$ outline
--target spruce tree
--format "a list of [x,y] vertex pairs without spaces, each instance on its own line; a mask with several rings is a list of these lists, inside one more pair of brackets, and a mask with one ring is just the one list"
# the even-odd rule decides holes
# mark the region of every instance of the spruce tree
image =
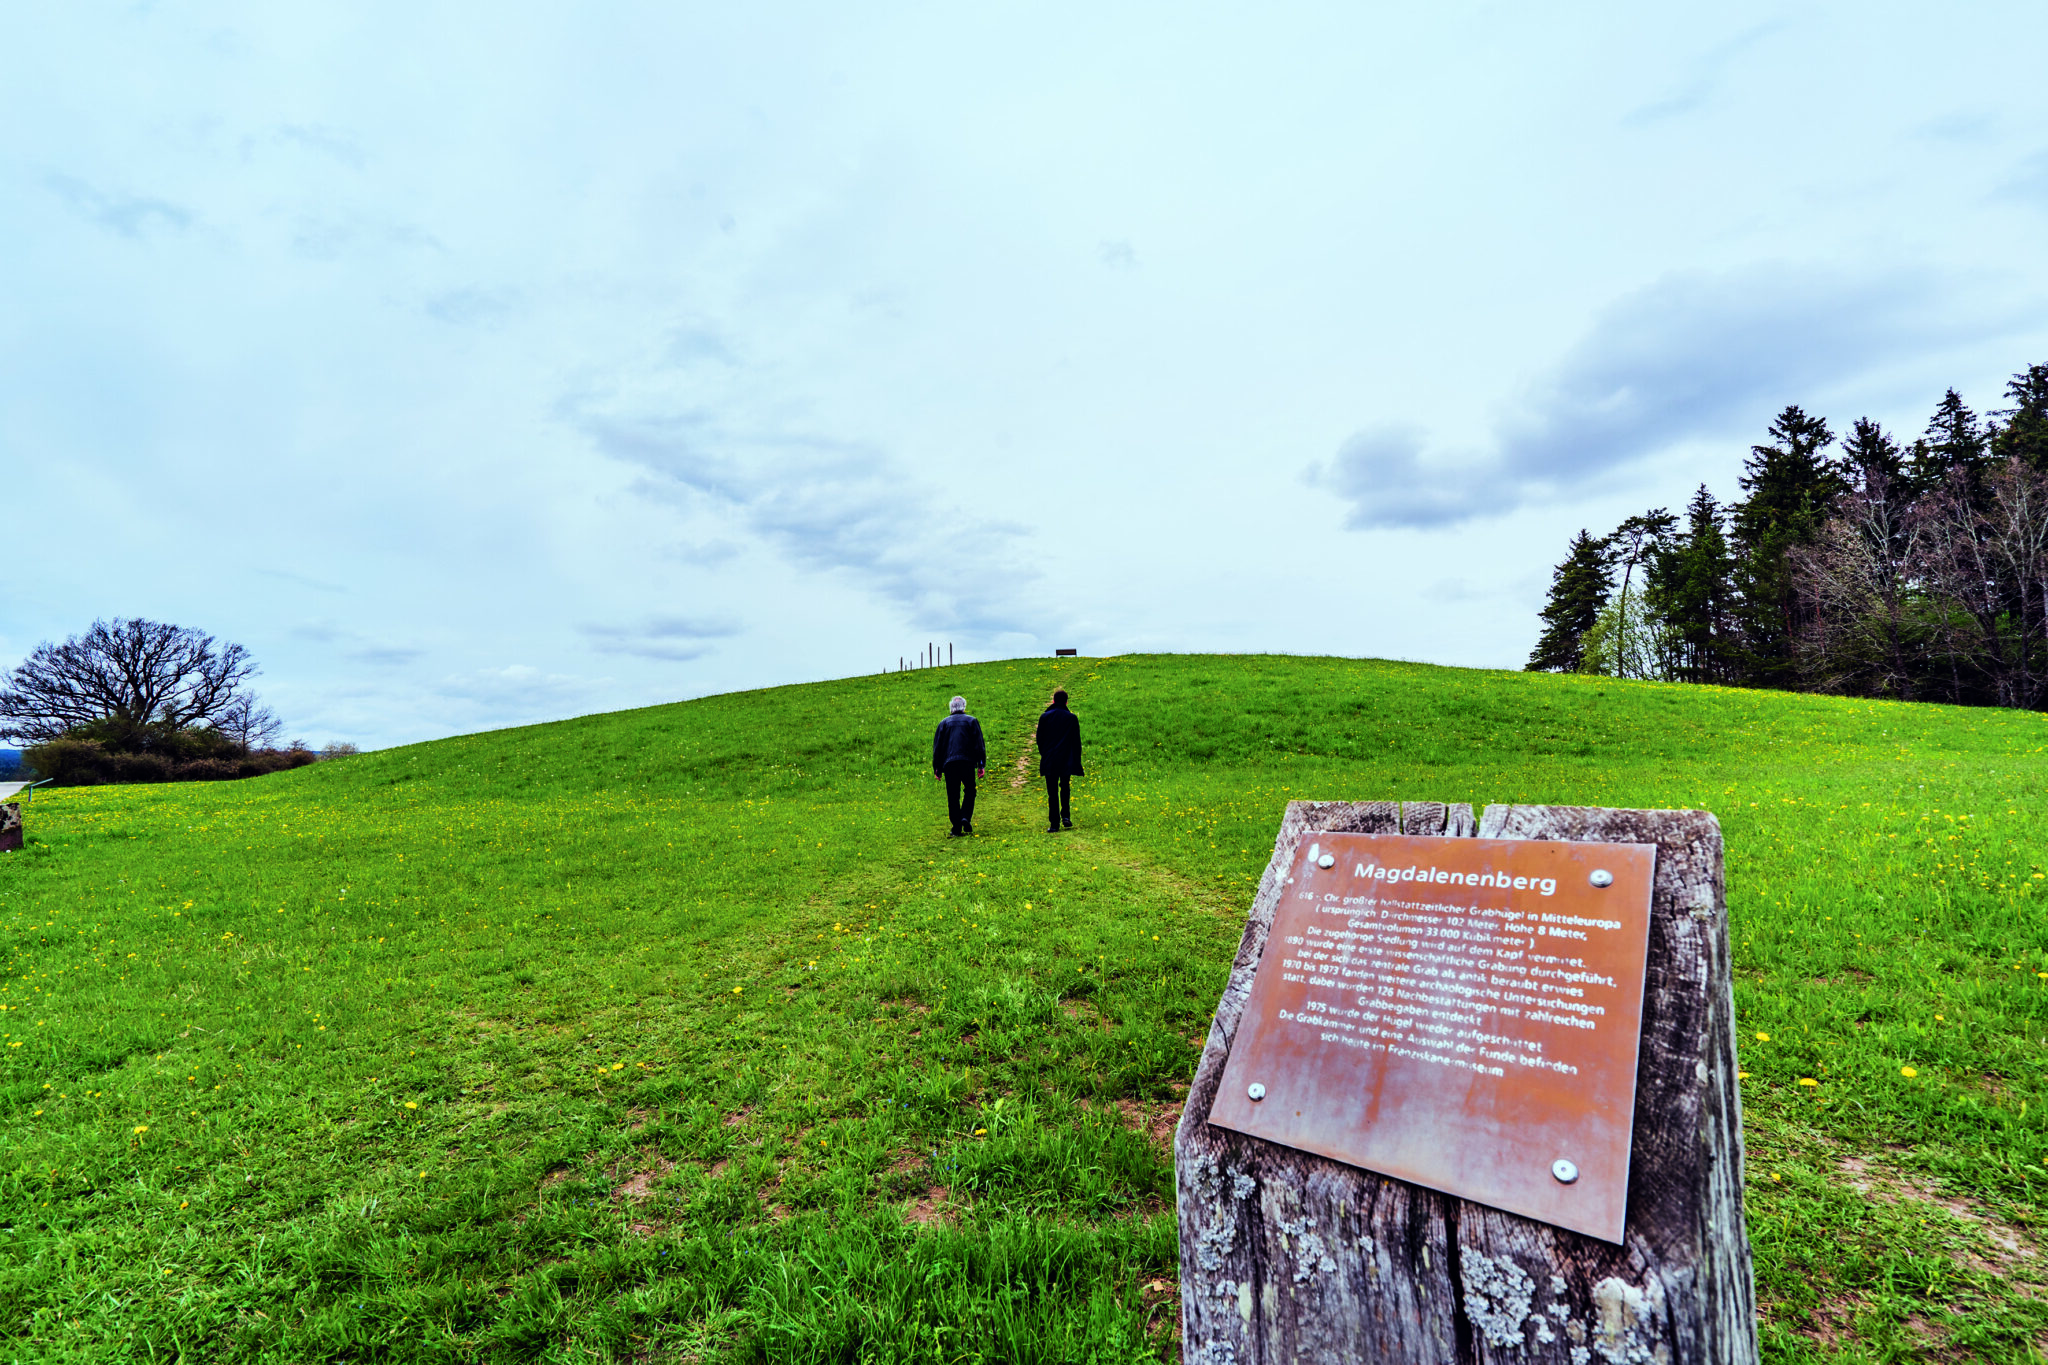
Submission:
[[1547,603],[1540,615],[1546,626],[1525,668],[1529,671],[1574,672],[1583,661],[1585,633],[1593,626],[1611,593],[1609,548],[1604,540],[1593,539],[1583,527],[1570,545],[1566,559],[1555,568]]
[[1722,507],[1703,483],[1687,506],[1685,530],[1652,563],[1647,592],[1652,609],[1663,623],[1666,677],[1700,684],[1731,681],[1735,671],[1732,613],[1734,564],[1724,532]]
[[1974,412],[1965,405],[1956,390],[1950,388],[1938,406],[1923,435],[1914,445],[1908,470],[1916,492],[1928,492],[1942,485],[1953,472],[1961,471],[1973,499],[1989,456],[1987,435]]
[[2001,419],[1991,439],[1992,454],[1997,460],[2019,458],[2036,470],[2048,473],[2048,365],[2036,364],[2013,376],[2005,392],[2013,406],[1993,413],[1994,418]]
[[1841,467],[1823,453],[1834,440],[1826,420],[1808,415],[1796,405],[1788,405],[1769,427],[1770,444],[1753,446],[1739,483],[1748,496],[1731,510],[1737,556],[1735,579],[1739,595],[1737,618],[1741,640],[1741,680],[1758,686],[1791,687],[1797,682],[1794,646],[1802,620],[1787,551],[1813,542],[1834,498],[1849,488]]
[[1842,445],[1842,461],[1843,471],[1857,491],[1868,493],[1876,483],[1896,484],[1905,477],[1907,469],[1905,453],[1896,441],[1877,424],[1868,418],[1858,418]]

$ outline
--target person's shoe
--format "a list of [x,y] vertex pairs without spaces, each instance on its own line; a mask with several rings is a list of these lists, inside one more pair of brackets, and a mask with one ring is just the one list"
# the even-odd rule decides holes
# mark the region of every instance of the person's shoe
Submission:
[[970,823],[962,827],[960,832],[964,836],[972,836],[974,832]]
[[960,837],[963,832],[961,828],[954,826],[949,831],[949,837]]
[[1062,819],[1062,828],[1067,829],[1073,828],[1071,819]]
[[1047,833],[1054,834],[1061,832],[1059,825],[1052,825],[1048,828]]

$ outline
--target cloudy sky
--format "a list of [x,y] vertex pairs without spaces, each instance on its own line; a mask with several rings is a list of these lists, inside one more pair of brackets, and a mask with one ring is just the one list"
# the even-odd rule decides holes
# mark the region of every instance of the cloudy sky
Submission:
[[878,670],[938,639],[973,660],[1053,650],[1285,650],[1517,667],[1566,538],[1709,485],[1732,497],[1744,450],[1783,403],[1918,431],[1946,386],[1992,409],[2010,372],[2048,358],[2048,10],[2035,1],[1968,5],[1151,5],[104,3],[11,7],[0,72],[0,472],[12,566],[0,591],[0,667],[105,615],[143,615],[202,627],[250,647],[292,734],[375,745],[740,688]]

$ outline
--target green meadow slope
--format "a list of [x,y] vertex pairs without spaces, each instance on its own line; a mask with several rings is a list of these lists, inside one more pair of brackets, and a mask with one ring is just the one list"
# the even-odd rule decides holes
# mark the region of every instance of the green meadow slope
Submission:
[[[1167,1138],[1286,800],[1372,797],[1711,809],[1725,827],[1741,1034],[1751,1222],[1771,1360],[2039,1360],[2048,1338],[2042,1197],[2048,1186],[2048,845],[2041,832],[2048,717],[1326,658],[1160,656],[986,664],[753,692],[384,751],[245,783],[46,791],[29,810],[30,848],[0,859],[1,1357],[10,1360],[1171,1360],[1177,1250]],[[992,743],[975,839],[946,839],[943,788],[928,777],[929,734],[953,691],[967,694]],[[1052,686],[1069,688],[1088,743],[1072,834],[1047,837],[1027,735]]]

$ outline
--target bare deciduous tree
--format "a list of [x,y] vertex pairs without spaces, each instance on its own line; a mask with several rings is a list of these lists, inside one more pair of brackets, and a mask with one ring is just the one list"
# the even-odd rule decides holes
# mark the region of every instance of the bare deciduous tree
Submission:
[[136,618],[96,622],[87,631],[60,644],[44,643],[5,677],[0,689],[0,736],[36,743],[54,739],[79,726],[100,723],[137,733],[160,727],[171,730],[215,722],[244,694],[244,685],[258,668],[241,645],[221,642],[198,630]]
[[2001,690],[2005,705],[2035,709],[2048,700],[2048,475],[2013,457],[1993,467],[1985,480],[1978,527],[1985,559],[2001,589],[2002,613]]
[[1928,623],[1915,594],[1914,571],[1922,555],[1925,521],[1912,515],[1912,502],[1900,480],[1882,471],[1870,471],[1862,487],[1837,499],[1836,511],[1813,544],[1788,551],[1797,591],[1809,611],[1797,644],[1803,673],[1821,690],[1912,699],[1921,674]]
[[273,747],[282,731],[282,722],[250,693],[240,693],[211,722],[214,727],[244,751],[254,751]]
[[1983,472],[1975,490],[1965,485],[1962,475],[1953,473],[1941,489],[1922,499],[1916,514],[1921,520],[1917,576],[1930,603],[1938,653],[1949,672],[1953,698],[1963,700],[1970,685],[1980,686],[1995,705],[2038,709],[2048,693],[2048,523],[2048,476],[2014,458]]

